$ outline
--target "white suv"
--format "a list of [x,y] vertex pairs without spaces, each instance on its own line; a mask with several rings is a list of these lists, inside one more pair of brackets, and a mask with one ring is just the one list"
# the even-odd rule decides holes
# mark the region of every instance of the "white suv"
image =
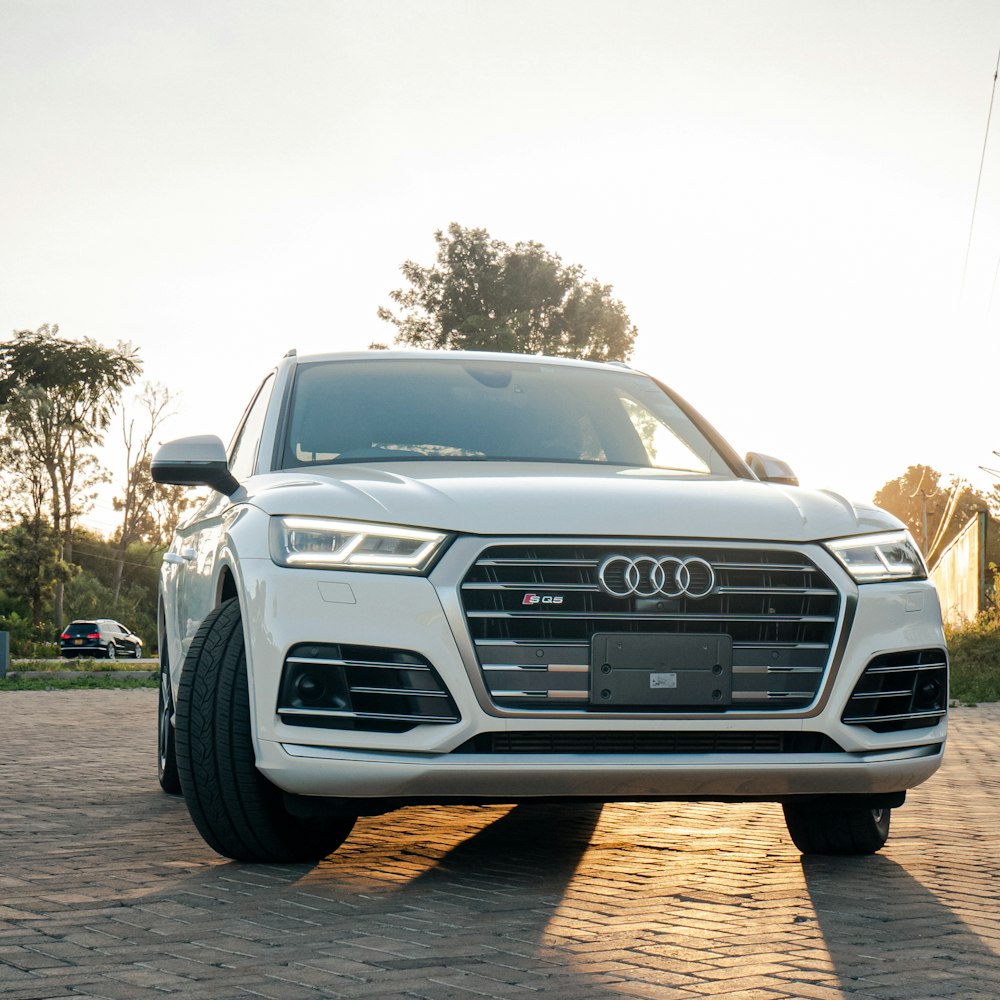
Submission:
[[477,803],[559,799],[772,801],[782,803],[791,837],[804,853],[871,853],[886,842],[890,810],[941,764],[946,735],[948,667],[938,601],[919,554],[899,521],[875,507],[854,505],[831,492],[801,489],[783,463],[752,453],[745,462],[684,402],[654,379],[626,367],[535,357],[453,352],[379,352],[298,357],[292,351],[259,387],[227,452],[215,436],[188,438],[162,446],[152,464],[157,482],[211,486],[212,497],[177,529],[160,581],[160,783],[183,792],[195,824],[213,849],[241,860],[311,860],[327,855],[346,838],[356,818],[415,803]]

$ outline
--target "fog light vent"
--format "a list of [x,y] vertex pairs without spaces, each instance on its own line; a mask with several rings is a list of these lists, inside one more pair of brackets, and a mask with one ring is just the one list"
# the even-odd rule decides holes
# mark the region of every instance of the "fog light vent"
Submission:
[[883,654],[870,661],[854,690],[842,717],[843,723],[864,726],[876,732],[890,732],[935,726],[946,714],[948,697],[948,661],[945,649],[926,649]]
[[419,724],[450,724],[459,721],[460,716],[454,702],[433,666],[421,655],[410,651],[389,648],[333,644],[301,644],[292,648],[285,660],[276,709],[285,724],[360,731],[404,732]]

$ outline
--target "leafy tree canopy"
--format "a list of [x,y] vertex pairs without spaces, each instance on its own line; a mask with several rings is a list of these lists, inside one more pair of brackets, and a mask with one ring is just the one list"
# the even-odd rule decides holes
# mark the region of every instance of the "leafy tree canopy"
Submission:
[[389,293],[400,310],[398,314],[382,306],[377,315],[397,328],[396,343],[426,349],[476,350],[573,357],[598,361],[629,359],[637,332],[620,300],[611,297],[612,287],[587,278],[581,265],[565,265],[560,257],[536,242],[518,242],[514,247],[490,237],[486,229],[469,229],[452,222],[446,232],[436,231],[436,265],[427,268],[408,260],[400,268],[410,287]]
[[20,418],[26,409],[48,418],[48,422],[74,427],[78,431],[100,432],[106,429],[122,389],[136,379],[142,368],[133,350],[123,343],[111,350],[89,339],[76,341],[58,337],[59,327],[45,324],[36,331],[16,331],[12,340],[0,343],[0,407],[8,412],[8,420]]
[[893,514],[905,523],[924,554],[932,562],[978,511],[996,511],[1000,508],[1000,497],[996,489],[985,495],[957,477],[945,483],[937,470],[925,465],[916,465],[908,468],[903,475],[886,483],[874,496],[875,504]]
[[[138,375],[142,367],[133,349],[125,343],[109,349],[89,339],[75,341],[59,337],[59,327],[44,325],[36,331],[18,330],[10,341],[0,342],[0,418],[4,422],[0,446],[34,467],[20,470],[21,479],[39,485],[51,505],[51,524],[60,542],[59,559],[72,562],[73,520],[87,501],[87,491],[101,475],[88,449],[100,443],[123,391]],[[62,582],[56,583],[52,614],[56,626],[62,628]]]
[[21,596],[30,608],[34,625],[41,626],[43,604],[49,600],[57,583],[72,578],[73,568],[58,557],[59,545],[54,531],[47,522],[23,519],[0,535],[0,581],[7,592]]

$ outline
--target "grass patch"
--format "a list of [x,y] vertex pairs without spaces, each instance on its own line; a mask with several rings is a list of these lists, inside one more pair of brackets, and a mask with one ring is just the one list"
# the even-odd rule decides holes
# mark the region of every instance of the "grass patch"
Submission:
[[991,702],[1000,701],[1000,611],[990,611],[982,614],[975,620],[957,628],[945,628],[950,657],[951,699],[966,705],[974,705],[980,702]]
[[137,678],[115,677],[110,672],[107,676],[67,677],[54,676],[50,678],[26,678],[15,676],[10,676],[0,679],[0,691],[97,689],[148,688],[157,688],[159,684],[158,676],[154,674],[148,678]]
[[43,671],[50,672],[79,671],[94,672],[132,671],[157,668],[147,662],[132,660],[111,660],[88,657],[75,657],[73,658],[43,659],[20,659],[11,661],[9,669],[13,671]]

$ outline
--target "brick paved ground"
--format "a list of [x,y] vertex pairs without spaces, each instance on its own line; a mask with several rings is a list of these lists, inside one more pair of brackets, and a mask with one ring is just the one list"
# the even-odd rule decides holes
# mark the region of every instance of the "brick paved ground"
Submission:
[[361,822],[344,848],[318,866],[265,867],[226,863],[195,834],[182,801],[159,793],[154,765],[155,690],[130,691],[18,692],[0,693],[0,997],[11,1000],[65,997],[313,1000],[321,997],[388,998],[560,997],[895,998],[1000,997],[1000,910],[998,906],[1000,705],[957,710],[945,768],[894,816],[892,838],[880,857],[803,861],[790,844],[777,806],[673,805],[415,809]]

